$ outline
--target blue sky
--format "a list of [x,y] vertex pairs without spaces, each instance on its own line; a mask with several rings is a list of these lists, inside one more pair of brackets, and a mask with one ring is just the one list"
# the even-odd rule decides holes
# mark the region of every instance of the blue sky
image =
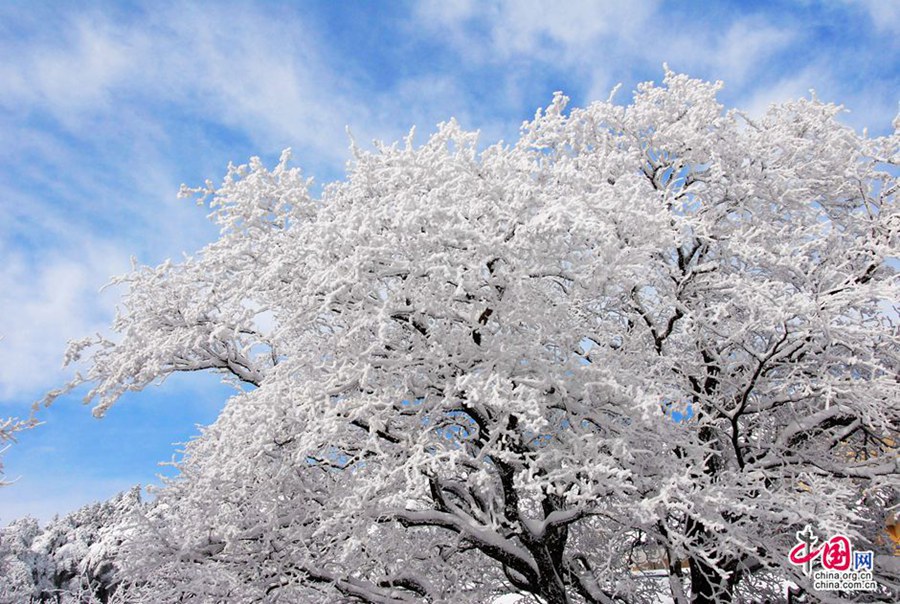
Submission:
[[[26,414],[31,403],[66,379],[59,367],[67,340],[107,329],[119,291],[97,291],[111,276],[128,270],[130,256],[150,265],[197,249],[216,236],[202,209],[175,196],[180,185],[220,179],[229,160],[240,163],[255,154],[272,164],[284,147],[292,146],[296,163],[321,183],[341,178],[348,155],[347,125],[358,141],[398,139],[415,123],[421,133],[453,115],[467,128],[482,130],[484,142],[515,139],[519,125],[561,89],[578,105],[606,98],[614,84],[622,83],[621,102],[639,81],[662,78],[662,63],[694,76],[725,81],[722,102],[759,114],[770,103],[805,95],[813,87],[821,98],[846,104],[848,125],[880,134],[888,130],[900,100],[900,3],[891,0],[758,2],[465,2],[196,2],[187,6],[165,2],[31,2],[0,3],[0,223],[0,415]],[[150,483],[182,442],[213,420],[230,392],[215,377],[194,375],[174,379],[159,388],[125,398],[100,421],[75,396],[61,400],[40,415],[44,425],[26,434],[5,454],[6,476],[19,481],[0,490],[0,522],[29,512],[44,520],[137,483]]]

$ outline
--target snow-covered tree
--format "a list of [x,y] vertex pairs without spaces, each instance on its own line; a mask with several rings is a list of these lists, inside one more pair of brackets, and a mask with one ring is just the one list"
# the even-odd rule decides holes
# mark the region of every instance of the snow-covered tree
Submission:
[[[126,391],[142,389],[176,372],[219,370],[244,390],[229,401],[219,420],[187,447],[181,476],[165,488],[125,548],[124,565],[141,601],[485,602],[503,592],[518,591],[548,603],[643,601],[660,588],[633,575],[638,550],[659,552],[669,571],[664,591],[680,603],[776,598],[784,578],[808,588],[808,579],[787,563],[795,533],[808,524],[823,533],[844,532],[860,547],[885,556],[884,517],[897,502],[897,429],[900,419],[897,247],[900,132],[872,139],[839,123],[840,107],[811,98],[772,107],[757,121],[717,103],[715,85],[667,72],[663,86],[641,85],[628,106],[609,101],[569,110],[562,94],[524,126],[517,143],[478,149],[477,136],[447,122],[420,147],[408,140],[355,153],[346,181],[328,185],[317,198],[286,152],[272,171],[257,160],[229,169],[222,185],[183,190],[209,204],[222,236],[193,256],[154,268],[140,267],[117,281],[130,286],[113,326],[116,339],[95,338],[72,344],[67,359],[89,364],[63,391],[87,383],[100,416]],[[900,586],[896,572],[876,560],[875,574],[887,592]]]

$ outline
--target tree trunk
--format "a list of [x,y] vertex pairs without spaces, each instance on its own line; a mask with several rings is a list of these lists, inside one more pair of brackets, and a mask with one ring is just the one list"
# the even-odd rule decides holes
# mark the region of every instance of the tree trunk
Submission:
[[728,569],[732,569],[732,578],[735,578],[733,560],[720,558],[715,551],[715,537],[702,523],[692,518],[688,518],[686,524],[686,534],[694,548],[710,557],[715,563],[711,564],[698,555],[690,555],[689,560],[691,583],[691,601],[695,604],[705,604],[730,603],[733,598],[734,584],[725,573]]
[[703,560],[692,557],[689,561],[691,580],[691,600],[693,604],[703,604],[730,603],[733,597],[732,588],[729,581]]
[[538,595],[548,604],[570,604],[566,589],[563,583],[557,575],[548,577],[541,576]]

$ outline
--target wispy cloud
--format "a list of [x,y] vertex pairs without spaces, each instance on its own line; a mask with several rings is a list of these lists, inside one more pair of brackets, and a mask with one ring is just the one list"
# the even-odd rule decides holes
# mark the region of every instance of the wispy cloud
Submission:
[[59,25],[59,36],[41,36],[36,47],[30,38],[6,41],[5,56],[20,58],[3,67],[4,79],[13,83],[0,94],[0,104],[24,114],[43,110],[69,130],[81,133],[87,128],[99,128],[101,132],[131,130],[147,119],[178,118],[219,123],[235,129],[263,148],[296,140],[332,161],[344,157],[343,125],[348,112],[347,100],[335,92],[334,78],[317,55],[313,33],[300,21],[282,22],[246,8],[223,6],[205,10],[168,6],[137,18],[115,21],[99,12],[68,14]]
[[891,119],[881,115],[888,105],[886,88],[896,91],[897,69],[883,69],[875,55],[877,49],[897,45],[897,37],[889,35],[900,22],[900,10],[892,2],[843,1],[799,3],[793,8],[713,5],[701,2],[684,2],[676,6],[658,2],[568,3],[564,9],[552,10],[540,2],[493,2],[486,7],[469,1],[419,3],[415,20],[423,30],[446,37],[448,43],[465,62],[497,67],[495,86],[502,90],[519,91],[523,81],[548,80],[572,86],[565,91],[581,102],[605,98],[614,84],[623,83],[629,88],[643,79],[658,79],[663,61],[674,69],[712,80],[725,80],[725,102],[755,109],[769,100],[783,100],[781,92],[805,94],[814,87],[828,97],[849,99],[857,106],[847,120],[858,127],[866,119],[880,114],[885,127]]
[[45,47],[40,49],[28,60],[21,63],[19,72],[14,74],[21,85],[13,90],[12,100],[35,104],[47,109],[63,120],[80,113],[109,109],[111,89],[127,75],[134,61],[135,51],[134,45],[124,37],[113,32],[109,23],[79,18],[71,24],[72,30],[67,35],[66,45],[62,47]]
[[868,14],[874,27],[880,32],[895,34],[900,34],[900,3],[894,2],[887,0],[843,0],[852,5],[861,6]]
[[760,76],[764,79],[770,61],[794,41],[796,34],[789,29],[769,24],[759,18],[742,18],[716,28],[669,28],[652,33],[641,46],[646,49],[653,49],[652,56],[656,58],[668,56],[667,60],[679,69],[708,72],[708,77],[725,80],[733,87],[744,87],[749,76]]
[[0,316],[0,332],[3,336],[0,346],[0,400],[30,404],[53,380],[62,381],[61,355],[68,339],[75,339],[105,329],[114,305],[113,291],[103,296],[97,293],[107,275],[123,272],[126,267],[122,265],[123,254],[121,250],[85,241],[88,248],[79,250],[78,258],[50,252],[30,258],[12,249],[0,249],[4,261],[0,266],[0,308],[5,309]]
[[656,0],[596,2],[576,0],[554,10],[538,0],[505,0],[488,4],[465,1],[444,2],[437,0],[431,0],[417,4],[416,17],[422,25],[437,30],[452,29],[455,35],[449,40],[471,58],[486,61],[503,62],[517,55],[544,61],[562,58],[568,62],[578,59],[577,53],[587,51],[602,37],[629,40],[642,31],[660,3]]

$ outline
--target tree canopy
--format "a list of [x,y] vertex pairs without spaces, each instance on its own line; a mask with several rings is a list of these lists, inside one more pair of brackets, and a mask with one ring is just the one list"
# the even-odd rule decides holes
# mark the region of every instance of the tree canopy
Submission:
[[[842,108],[811,98],[773,106],[758,120],[718,104],[719,86],[667,71],[662,85],[642,84],[626,106],[610,100],[571,110],[561,94],[523,126],[518,142],[479,148],[477,135],[447,121],[420,146],[413,139],[354,152],[346,180],[327,185],[318,196],[285,152],[272,170],[257,159],[229,168],[222,184],[182,190],[210,207],[221,237],[185,260],[135,269],[116,281],[128,285],[111,336],[75,342],[66,357],[87,367],[60,393],[88,383],[95,413],[102,416],[124,392],[143,389],[173,373],[212,369],[240,387],[217,421],[186,447],[179,476],[162,489],[123,545],[118,564],[135,601],[484,602],[513,591],[550,604],[653,601],[661,592],[682,603],[778,598],[787,579],[809,590],[809,580],[786,556],[802,527],[851,536],[856,547],[876,551],[875,574],[885,599],[900,586],[896,571],[878,561],[893,552],[884,535],[885,517],[898,502],[896,441],[900,415],[897,257],[900,119],[888,137],[861,135],[837,121]],[[662,563],[666,581],[647,581],[636,572],[641,552]]]

